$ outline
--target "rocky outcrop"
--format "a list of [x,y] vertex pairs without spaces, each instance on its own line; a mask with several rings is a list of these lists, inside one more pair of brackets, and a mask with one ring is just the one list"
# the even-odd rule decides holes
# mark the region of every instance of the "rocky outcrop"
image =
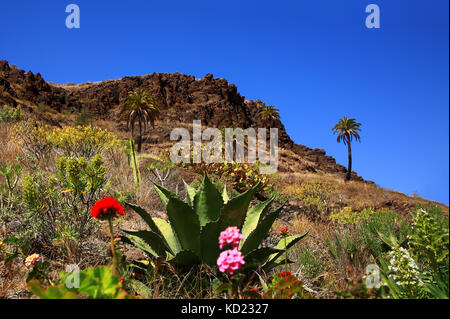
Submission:
[[[106,81],[76,85],[55,85],[46,82],[39,73],[26,72],[15,67],[10,66],[7,61],[0,61],[0,103],[16,105],[20,101],[28,101],[37,105],[43,104],[59,112],[70,110],[77,111],[84,109],[102,119],[116,121],[114,110],[123,102],[129,91],[145,88],[156,98],[164,115],[164,123],[191,123],[194,119],[202,121],[202,125],[213,127],[229,127],[234,126],[243,128],[254,127],[276,127],[279,131],[279,145],[284,148],[289,149],[306,160],[314,163],[314,168],[333,173],[345,173],[346,168],[336,163],[333,157],[327,156],[324,150],[313,149],[294,143],[287,134],[284,126],[278,118],[263,122],[259,114],[260,110],[266,105],[261,101],[249,101],[239,94],[235,85],[228,83],[226,79],[218,79],[209,74],[199,79],[193,76],[176,73],[171,74],[163,73],[154,73],[149,75],[125,77],[119,80]],[[362,179],[355,174],[353,178]],[[171,127],[165,127],[166,132]]]

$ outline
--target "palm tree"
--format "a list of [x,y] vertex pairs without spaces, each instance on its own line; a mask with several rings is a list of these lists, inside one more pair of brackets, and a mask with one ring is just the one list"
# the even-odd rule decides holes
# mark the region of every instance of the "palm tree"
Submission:
[[265,106],[264,106],[260,112],[260,117],[261,115],[262,120],[272,119],[280,119],[280,117],[279,110],[273,106],[269,105]]
[[348,168],[345,180],[347,181],[350,180],[351,174],[352,163],[351,144],[352,139],[355,138],[356,141],[360,141],[360,137],[357,131],[361,131],[360,130],[361,123],[356,122],[354,118],[347,118],[345,115],[344,118],[339,120],[339,121],[332,129],[334,134],[339,133],[337,137],[337,143],[343,141],[344,145],[347,145],[348,149]]
[[145,89],[138,92],[134,91],[128,93],[128,95],[126,99],[121,107],[120,114],[122,115],[126,114],[127,118],[127,129],[131,128],[131,132],[132,138],[134,135],[134,130],[135,122],[137,121],[139,126],[138,147],[138,152],[141,152],[142,140],[142,135],[145,131],[149,122],[154,129],[154,123],[156,119],[159,115],[159,108],[156,101],[154,97],[148,93]]

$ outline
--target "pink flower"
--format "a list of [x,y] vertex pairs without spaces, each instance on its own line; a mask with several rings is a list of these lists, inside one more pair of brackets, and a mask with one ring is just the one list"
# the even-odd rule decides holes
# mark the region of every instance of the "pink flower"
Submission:
[[244,237],[243,236],[237,227],[233,226],[234,227],[229,227],[220,233],[219,239],[220,249],[223,249],[224,246],[231,243],[233,248],[237,248],[239,245],[240,240]]
[[219,256],[217,260],[217,264],[221,272],[225,272],[228,271],[230,275],[233,275],[234,271],[235,271],[241,268],[241,266],[245,264],[244,258],[243,257],[240,251],[237,250],[237,248],[233,248],[235,249],[230,249],[222,252]]
[[27,257],[25,261],[25,265],[28,266],[32,265],[39,261],[41,261],[41,259],[40,255],[35,253],[36,254],[33,254]]

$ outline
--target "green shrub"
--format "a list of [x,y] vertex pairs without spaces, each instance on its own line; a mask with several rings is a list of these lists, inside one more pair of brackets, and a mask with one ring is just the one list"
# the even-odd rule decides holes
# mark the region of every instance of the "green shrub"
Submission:
[[98,224],[91,218],[90,211],[91,207],[100,196],[101,191],[106,182],[103,161],[101,155],[95,155],[91,161],[81,158],[77,159],[73,158],[60,157],[57,161],[56,173],[51,175],[39,171],[24,177],[22,184],[22,199],[25,210],[25,220],[24,235],[32,241],[47,245],[53,245],[60,247],[65,256],[72,261],[78,261],[86,238],[97,230]]
[[441,298],[448,299],[449,295],[449,266],[448,217],[444,217],[437,207],[427,207],[417,209],[413,214],[413,221],[407,243],[406,248],[401,246],[396,239],[391,240],[392,250],[387,253],[384,258],[380,258],[380,263],[382,271],[383,279],[389,290],[390,295],[395,298]]
[[77,126],[73,127],[57,128],[48,133],[48,140],[56,149],[61,155],[83,157],[90,159],[97,154],[104,154],[110,150],[123,147],[124,143],[117,138],[114,134],[104,129],[92,126]]
[[119,149],[122,150],[125,144],[112,133],[104,129],[92,126],[82,126],[59,128],[52,128],[47,125],[42,125],[41,123],[30,120],[17,123],[13,128],[13,137],[26,153],[39,160],[49,154],[51,150],[55,150],[58,155],[68,156],[83,157],[89,160],[97,154],[105,155],[107,152]]
[[24,114],[20,106],[15,108],[11,108],[5,105],[1,107],[0,108],[0,122],[15,122],[20,121],[24,118]]
[[[215,265],[220,252],[218,239],[220,232],[230,226],[235,226],[240,229],[244,237],[239,248],[246,261],[244,268],[264,267],[270,269],[284,262],[283,254],[284,250],[284,240],[275,248],[270,247],[258,248],[268,233],[273,223],[281,211],[281,207],[270,213],[269,205],[273,202],[274,198],[258,204],[249,210],[250,203],[256,191],[258,184],[246,192],[230,200],[226,192],[220,193],[205,174],[201,188],[198,190],[186,184],[186,202],[182,201],[178,196],[164,188],[155,184],[153,184],[167,212],[169,222],[159,218],[153,218],[143,209],[135,205],[127,204],[139,214],[151,229],[150,231],[124,231],[129,235],[122,240],[139,248],[151,258],[164,258],[170,263],[182,266],[190,266],[200,264]],[[288,248],[292,246],[307,234],[287,237],[287,244]]]
[[307,207],[312,213],[317,213],[326,212],[330,210],[331,197],[336,187],[335,185],[330,184],[320,181],[304,181],[300,187],[292,186],[286,188],[283,192],[288,196],[301,201],[303,205]]
[[44,288],[41,285],[38,280],[32,280],[28,282],[28,289],[35,295],[43,299],[76,299],[80,298],[85,299],[134,299],[122,287],[120,279],[112,275],[110,267],[104,266],[99,266],[101,267],[88,268],[78,273],[79,277],[78,285],[73,285],[74,287],[69,288],[66,282],[71,279],[67,277],[72,274],[61,272],[61,283],[57,285]]

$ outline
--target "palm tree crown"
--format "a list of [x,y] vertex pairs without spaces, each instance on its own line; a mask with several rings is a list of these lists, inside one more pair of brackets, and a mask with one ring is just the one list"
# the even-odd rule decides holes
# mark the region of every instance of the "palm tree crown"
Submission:
[[265,106],[264,106],[260,112],[260,115],[263,120],[266,120],[272,118],[276,119],[280,119],[280,117],[279,110],[273,106],[269,105]]
[[351,142],[354,137],[356,141],[360,141],[360,136],[358,132],[362,130],[360,128],[361,124],[361,123],[356,122],[355,118],[347,118],[345,115],[343,119],[339,119],[339,121],[332,129],[334,134],[339,133],[337,137],[337,141],[338,143],[342,141],[343,141],[344,145],[346,145],[350,142]]
[[126,114],[127,118],[127,129],[131,128],[131,133],[134,137],[134,127],[137,120],[139,127],[139,131],[138,150],[140,153],[142,138],[142,133],[146,130],[149,123],[154,127],[154,123],[156,119],[159,115],[159,108],[155,98],[144,89],[138,92],[134,91],[128,93],[128,95],[126,99],[121,107],[120,114],[122,115]]

